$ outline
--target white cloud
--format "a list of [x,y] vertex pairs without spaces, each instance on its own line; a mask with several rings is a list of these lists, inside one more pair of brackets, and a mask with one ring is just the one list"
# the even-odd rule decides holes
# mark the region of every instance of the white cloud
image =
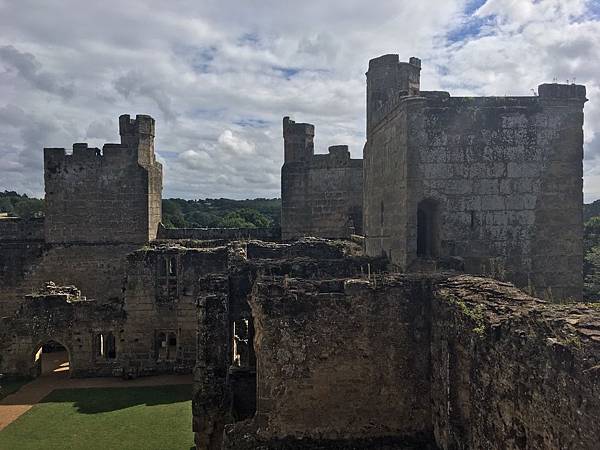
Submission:
[[157,119],[157,151],[165,166],[165,196],[242,198],[279,195],[279,172],[282,162],[281,118],[286,115],[316,124],[316,152],[324,152],[330,144],[348,144],[354,158],[361,156],[365,123],[365,73],[369,59],[385,53],[400,53],[402,60],[415,55],[423,59],[422,85],[425,90],[444,89],[456,94],[497,95],[528,95],[543,81],[574,79],[587,85],[590,101],[586,107],[586,191],[600,197],[600,177],[596,177],[595,163],[600,156],[600,88],[600,22],[587,14],[585,0],[434,0],[415,2],[346,0],[310,1],[294,4],[271,0],[252,2],[212,0],[179,0],[168,2],[133,0],[124,3],[111,0],[93,3],[70,0],[0,2],[0,143],[0,189],[14,189],[37,195],[42,195],[42,146],[67,146],[89,139],[91,146],[118,140],[118,115],[148,113]]
[[232,131],[227,129],[222,132],[218,138],[218,142],[223,150],[227,153],[232,153],[235,155],[250,154],[254,153],[255,148],[254,144],[245,140],[238,136],[234,135]]

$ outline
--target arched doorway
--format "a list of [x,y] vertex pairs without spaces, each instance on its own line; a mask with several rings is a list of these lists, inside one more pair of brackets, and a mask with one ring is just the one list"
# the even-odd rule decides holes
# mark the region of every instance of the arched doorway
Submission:
[[434,200],[430,199],[426,199],[418,203],[417,212],[417,256],[422,257],[435,257],[439,256],[439,210],[438,203]]
[[41,376],[45,376],[68,377],[70,373],[70,355],[67,347],[62,344],[57,340],[49,339],[40,344],[35,348],[33,356],[33,371],[32,376],[36,377]]

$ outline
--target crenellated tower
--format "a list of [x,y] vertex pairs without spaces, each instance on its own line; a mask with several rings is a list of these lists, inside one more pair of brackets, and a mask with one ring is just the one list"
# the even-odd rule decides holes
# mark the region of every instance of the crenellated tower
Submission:
[[288,117],[283,117],[284,163],[281,174],[282,215],[281,222],[282,236],[284,240],[292,239],[304,236],[314,236],[332,238],[348,237],[362,229],[362,160],[352,159],[347,145],[330,146],[327,154],[315,154],[314,149],[315,126],[311,124],[295,122]]
[[314,125],[306,123],[296,123],[288,117],[284,117],[283,122],[284,154],[284,162],[306,162],[310,160],[314,154],[314,138],[315,130]]
[[74,143],[72,153],[68,154],[64,148],[44,148],[45,205],[46,209],[45,228],[45,240],[49,243],[70,243],[93,244],[120,243],[144,243],[155,238],[161,217],[162,185],[162,165],[156,161],[154,150],[155,120],[148,115],[139,115],[133,120],[128,115],[122,115],[119,119],[121,144],[105,144],[102,150],[90,147],[85,143]]
[[374,118],[375,112],[379,110],[387,103],[403,96],[417,96],[420,92],[420,82],[421,60],[415,57],[411,57],[408,62],[400,62],[398,54],[388,54],[370,60],[367,75],[367,134],[375,122]]
[[151,116],[145,115],[137,115],[135,119],[131,119],[129,115],[121,115],[119,118],[119,131],[122,145],[135,150],[137,154],[137,160],[140,165],[145,166],[153,164],[155,161],[154,147],[155,129],[155,121]]

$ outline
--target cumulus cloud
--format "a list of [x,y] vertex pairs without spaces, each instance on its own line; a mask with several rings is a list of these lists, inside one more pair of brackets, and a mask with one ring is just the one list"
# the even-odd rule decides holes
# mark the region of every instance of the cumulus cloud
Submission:
[[87,140],[93,145],[118,141],[118,116],[123,113],[152,115],[157,121],[156,149],[165,166],[165,196],[198,197],[233,197],[278,196],[283,150],[280,119],[285,115],[316,124],[316,152],[326,152],[328,145],[349,144],[353,157],[360,157],[364,141],[365,115],[365,73],[369,58],[388,53],[400,53],[402,60],[415,55],[423,59],[422,85],[425,90],[444,89],[455,95],[529,95],[541,82],[573,80],[587,85],[590,101],[586,107],[586,200],[600,197],[600,174],[595,167],[600,156],[600,19],[591,0],[430,0],[423,2],[345,0],[317,1],[283,5],[280,1],[243,2],[176,0],[170,2],[105,0],[94,4],[71,0],[0,2],[0,189],[18,189],[34,195],[42,195],[41,163],[43,146],[65,146]]
[[146,97],[154,101],[160,110],[166,120],[172,120],[176,118],[176,114],[172,107],[173,102],[167,91],[167,87],[165,82],[160,80],[152,79],[147,78],[142,71],[132,70],[123,75],[118,77],[114,82],[114,86],[117,92],[123,96],[127,101],[134,101],[134,97]]
[[218,142],[223,150],[228,153],[230,152],[236,155],[246,154],[250,154],[254,153],[255,148],[254,144],[245,140],[238,136],[234,135],[231,130],[228,129],[223,131],[219,137]]
[[74,88],[72,84],[65,84],[55,75],[41,70],[41,65],[37,60],[34,55],[25,52],[21,52],[11,45],[0,46],[0,59],[7,71],[14,70],[16,77],[25,80],[30,83],[32,87],[40,90],[59,95],[67,99],[71,97],[74,92]]
[[179,154],[179,158],[185,166],[186,165],[192,169],[199,170],[203,170],[213,165],[211,156],[205,151],[187,150]]

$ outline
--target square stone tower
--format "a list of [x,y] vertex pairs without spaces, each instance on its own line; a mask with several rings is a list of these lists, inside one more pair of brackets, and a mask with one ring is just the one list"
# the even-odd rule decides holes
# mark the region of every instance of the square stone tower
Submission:
[[73,154],[67,154],[64,148],[44,148],[45,209],[45,239],[47,243],[77,243],[86,244],[129,243],[142,244],[155,238],[161,217],[162,175],[162,166],[155,158],[154,148],[155,122],[151,116],[138,115],[132,120],[128,114],[119,117],[121,144],[105,144],[102,150],[88,147],[85,143],[73,145]]
[[582,290],[582,212],[583,106],[586,101],[586,88],[578,85],[541,84],[535,97],[452,97],[446,92],[429,92],[420,90],[418,79],[420,60],[412,57],[409,63],[399,63],[398,55],[386,55],[370,61],[367,76],[367,140],[364,153],[364,230],[367,254],[372,255],[386,254],[395,265],[404,270],[423,268],[445,259],[463,266],[466,271],[509,280],[536,295],[552,299],[580,298]]
[[284,154],[284,163],[281,174],[282,198],[282,216],[281,220],[282,238],[286,240],[307,236],[314,236],[328,238],[349,238],[351,234],[362,232],[362,159],[352,159],[347,145],[330,146],[327,154],[314,154],[314,125],[306,123],[296,123],[287,116],[283,120]]

